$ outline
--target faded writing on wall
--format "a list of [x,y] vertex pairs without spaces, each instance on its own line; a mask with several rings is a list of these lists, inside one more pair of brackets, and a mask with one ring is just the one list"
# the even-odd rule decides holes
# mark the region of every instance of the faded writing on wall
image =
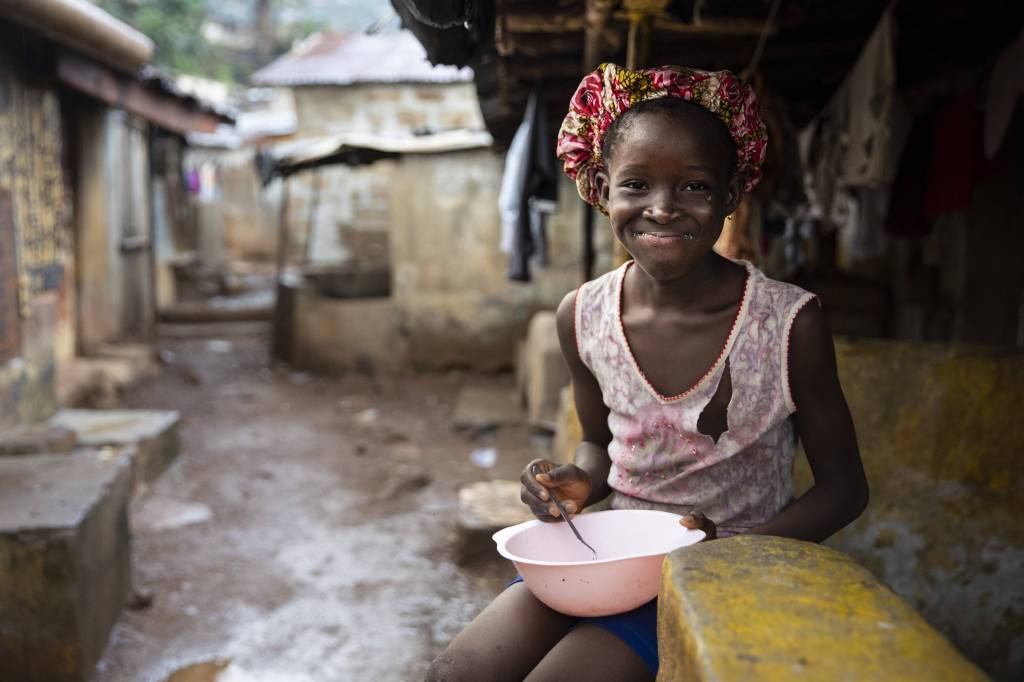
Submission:
[[23,316],[28,315],[28,304],[35,293],[60,287],[63,274],[63,262],[68,251],[67,236],[64,228],[64,188],[61,164],[61,119],[58,99],[55,92],[25,84],[17,79],[6,64],[0,64],[0,188],[10,192],[14,228],[21,310]]

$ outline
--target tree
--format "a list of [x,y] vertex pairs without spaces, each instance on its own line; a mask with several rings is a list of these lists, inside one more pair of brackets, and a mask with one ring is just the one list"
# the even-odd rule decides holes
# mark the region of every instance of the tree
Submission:
[[94,0],[98,6],[150,37],[157,46],[153,60],[156,65],[174,72],[198,75],[225,80],[235,80],[235,67],[226,60],[222,50],[210,44],[204,36],[203,30],[207,15],[204,0]]

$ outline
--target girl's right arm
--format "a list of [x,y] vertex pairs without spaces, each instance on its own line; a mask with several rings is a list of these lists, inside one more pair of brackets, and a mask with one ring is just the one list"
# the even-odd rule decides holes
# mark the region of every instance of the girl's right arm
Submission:
[[570,513],[577,513],[587,506],[605,498],[610,492],[607,480],[611,464],[607,449],[612,437],[608,424],[609,409],[604,402],[598,382],[579,357],[575,326],[575,307],[576,291],[572,291],[562,300],[555,315],[561,349],[569,370],[577,413],[582,429],[583,440],[575,451],[574,463],[559,466],[548,460],[533,460],[523,471],[521,481],[523,485],[521,498],[541,520],[552,521],[559,517],[558,511],[549,501],[550,492],[554,491]]

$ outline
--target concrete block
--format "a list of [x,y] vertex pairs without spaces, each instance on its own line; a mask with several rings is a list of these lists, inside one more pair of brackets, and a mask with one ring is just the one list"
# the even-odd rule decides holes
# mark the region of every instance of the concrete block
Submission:
[[524,384],[523,389],[526,400],[528,423],[555,431],[558,420],[559,400],[562,389],[569,384],[569,374],[561,352],[556,326],[556,319],[554,311],[540,311],[531,318],[525,343],[520,359],[525,366],[517,372]]
[[109,456],[114,453],[91,450],[72,455],[35,455],[0,459],[0,679],[22,682],[58,682],[87,680],[102,651],[130,591],[130,540],[127,511],[131,487],[131,457]]
[[50,424],[70,429],[76,433],[80,445],[88,447],[115,447],[134,446],[136,459],[134,481],[137,490],[142,490],[141,484],[150,482],[160,475],[178,455],[180,446],[177,429],[180,422],[180,414],[175,411],[133,410],[86,410],[66,409],[60,411],[50,419]]
[[100,408],[111,408],[119,405],[121,393],[143,380],[157,376],[160,370],[154,356],[154,347],[144,344],[121,344],[117,345],[102,345],[89,357],[78,356],[61,361],[58,368],[57,385],[57,397],[61,406]]
[[460,526],[465,529],[491,532],[535,518],[530,509],[520,499],[520,481],[504,480],[491,480],[468,484],[460,488],[458,494],[458,513]]
[[298,286],[289,294],[290,308],[281,315],[278,324],[288,327],[282,330],[276,329],[275,335],[280,334],[276,353],[296,368],[328,372],[356,370],[370,372],[395,372],[407,367],[408,339],[400,333],[398,316],[392,299],[388,297],[354,298],[337,298],[322,295],[308,286]]
[[22,425],[0,430],[0,456],[36,454],[53,454],[70,453],[76,445],[77,437],[74,431],[64,427],[44,423]]
[[582,440],[582,428],[576,413],[572,387],[567,385],[560,393],[558,415],[554,438],[552,444],[552,460],[559,463],[569,463],[573,461],[575,452]]
[[[1024,580],[1020,580],[1024,553],[1024,425],[1020,407],[1024,400],[1024,354],[1017,350],[892,341],[836,339],[839,374],[855,424],[871,496],[867,511],[855,522],[828,540],[827,544],[853,556],[913,606],[975,663],[997,679],[1024,680]],[[802,455],[795,470],[798,493],[809,488],[814,478]]]
[[658,606],[659,680],[809,680],[827,682],[835,680],[950,682],[968,682],[988,679],[913,609],[847,555],[816,544],[776,537],[749,535],[703,543],[671,552],[664,564]]

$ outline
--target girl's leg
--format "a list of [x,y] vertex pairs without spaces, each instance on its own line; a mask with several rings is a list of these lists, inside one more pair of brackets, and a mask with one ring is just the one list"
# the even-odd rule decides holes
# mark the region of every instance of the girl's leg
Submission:
[[526,678],[526,682],[558,682],[566,680],[586,680],[590,682],[651,682],[655,677],[639,655],[626,642],[603,628],[585,623],[576,627],[557,643]]
[[428,682],[491,681],[522,680],[566,634],[576,619],[556,612],[540,602],[523,583],[517,583],[506,589],[467,626],[432,664],[427,676]]

